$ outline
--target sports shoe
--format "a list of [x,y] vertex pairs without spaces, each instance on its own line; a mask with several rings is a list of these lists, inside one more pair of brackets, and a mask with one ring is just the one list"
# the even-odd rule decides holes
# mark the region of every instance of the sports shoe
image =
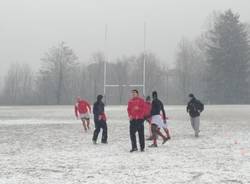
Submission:
[[138,150],[137,148],[132,148],[130,151],[131,153],[135,151],[139,151]]
[[162,144],[165,144],[169,139],[168,138],[164,138]]
[[153,140],[153,139],[152,135],[151,137],[149,137],[145,140],[149,141]]
[[155,148],[158,147],[157,144],[153,144],[147,147],[151,148]]

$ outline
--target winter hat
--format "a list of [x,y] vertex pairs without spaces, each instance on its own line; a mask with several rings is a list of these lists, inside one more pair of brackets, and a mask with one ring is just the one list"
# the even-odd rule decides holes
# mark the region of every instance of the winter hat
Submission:
[[101,101],[103,99],[103,95],[98,95],[97,98],[98,101]]
[[157,98],[157,96],[158,96],[156,91],[153,91],[152,94],[153,98]]
[[194,98],[194,95],[192,93],[188,95],[190,98]]

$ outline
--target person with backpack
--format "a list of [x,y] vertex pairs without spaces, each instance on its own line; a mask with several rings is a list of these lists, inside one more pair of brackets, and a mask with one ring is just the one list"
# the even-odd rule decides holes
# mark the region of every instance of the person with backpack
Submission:
[[204,110],[204,106],[202,102],[195,98],[196,97],[192,94],[189,94],[190,101],[188,102],[187,107],[186,109],[190,116],[191,125],[195,133],[195,137],[199,137],[200,129],[200,115],[203,110]]
[[94,103],[93,110],[95,126],[95,128],[92,140],[94,145],[95,143],[96,145],[97,139],[101,128],[103,130],[102,133],[101,143],[106,144],[107,144],[108,131],[107,127],[105,111],[104,107],[105,107],[104,103],[102,101],[103,97],[102,95],[98,95],[97,97],[97,101]]

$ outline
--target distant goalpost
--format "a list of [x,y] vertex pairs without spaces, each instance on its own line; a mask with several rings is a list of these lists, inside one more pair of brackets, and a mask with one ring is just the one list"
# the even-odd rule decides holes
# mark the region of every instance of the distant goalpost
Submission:
[[145,85],[146,81],[145,77],[146,79],[146,22],[144,22],[144,40],[143,57],[143,79],[142,83],[132,84],[121,84],[123,85],[116,84],[112,84],[112,85],[107,83],[107,62],[109,61],[107,45],[108,41],[108,26],[106,23],[105,28],[105,51],[104,68],[104,89],[103,87],[105,102],[106,100],[106,96],[107,88],[111,88],[126,87],[142,87],[143,91],[143,96],[145,96],[146,90]]

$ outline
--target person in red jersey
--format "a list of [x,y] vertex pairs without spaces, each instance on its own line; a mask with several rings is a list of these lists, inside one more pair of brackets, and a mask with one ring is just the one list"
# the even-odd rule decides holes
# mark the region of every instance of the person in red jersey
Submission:
[[132,147],[133,148],[129,151],[132,152],[136,151],[138,150],[136,140],[136,133],[137,131],[139,135],[140,149],[143,153],[145,146],[144,127],[144,108],[145,102],[143,98],[139,97],[139,93],[138,90],[132,90],[132,98],[129,100],[127,110],[130,121],[130,136]]
[[79,97],[77,97],[77,101],[75,105],[75,115],[77,119],[80,118],[85,131],[88,131],[86,130],[90,129],[90,119],[91,107],[89,103],[85,100],[84,100]]
[[148,123],[149,127],[149,138],[148,136],[147,140],[152,140],[152,136],[151,123],[151,107],[152,109],[151,99],[149,95],[148,97],[147,95],[146,100],[144,108],[144,115],[145,119]]

